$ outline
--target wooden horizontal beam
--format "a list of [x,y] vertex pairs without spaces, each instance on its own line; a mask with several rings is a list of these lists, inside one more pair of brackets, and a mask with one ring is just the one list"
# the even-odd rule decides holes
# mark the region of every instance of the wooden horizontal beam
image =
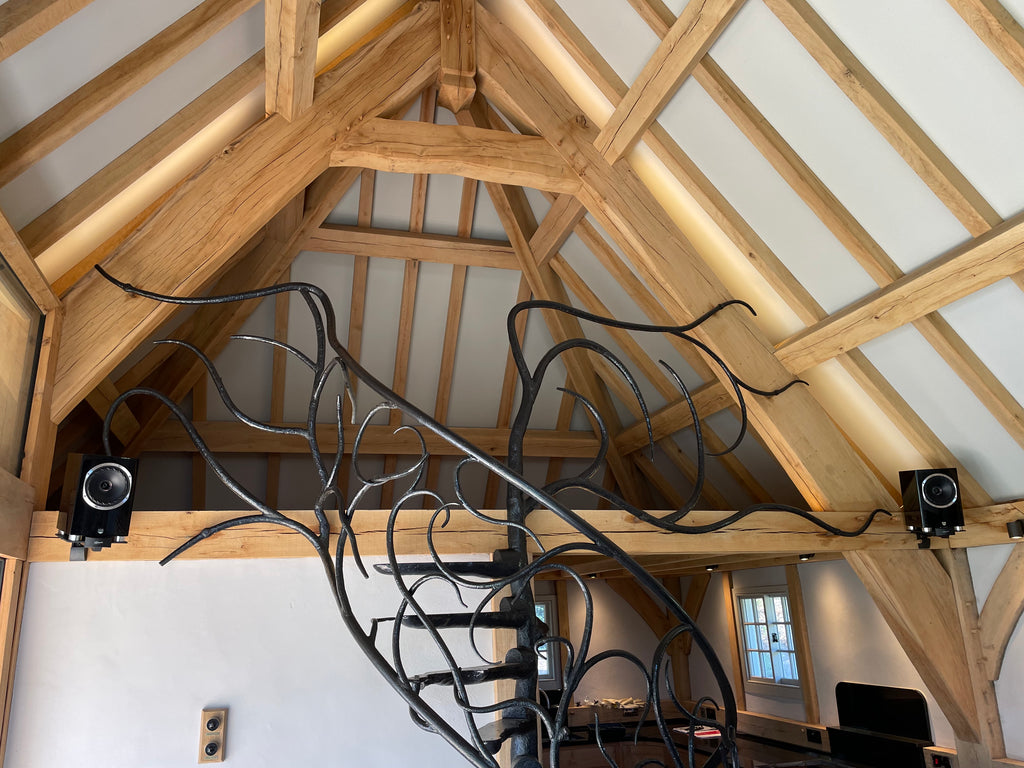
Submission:
[[984,234],[950,251],[780,343],[777,348],[777,357],[791,371],[797,374],[926,315],[1024,269],[1024,214],[1019,214]]
[[[866,533],[858,537],[838,537],[824,532],[796,516],[778,512],[759,512],[726,529],[701,535],[674,534],[654,528],[621,510],[582,510],[577,513],[632,555],[679,555],[689,553],[774,553],[778,556],[811,552],[917,550],[916,538],[905,531],[901,518],[878,517]],[[237,511],[135,511],[128,542],[88,556],[94,560],[157,560],[210,525],[239,516]],[[185,556],[195,558],[256,558],[312,556],[312,551],[304,538],[278,526],[261,524],[228,530],[202,543]],[[504,529],[486,524],[463,510],[453,510],[450,524],[434,538],[441,554],[489,552],[507,545]],[[968,533],[946,539],[932,539],[933,548],[976,546],[1006,542],[1005,521],[1020,516],[1024,501],[967,511]],[[56,511],[44,511],[33,514],[28,560],[56,561],[68,559],[68,545],[55,537]],[[395,541],[399,554],[427,554],[425,528],[433,511],[409,510],[399,515]],[[360,552],[366,555],[384,554],[384,531],[390,510],[367,510],[356,513],[353,528],[359,538]],[[580,541],[580,535],[550,512],[542,510],[530,515],[529,524],[547,550],[564,543]],[[820,515],[832,524],[848,529],[858,527],[866,517],[866,512],[825,512]],[[715,511],[692,511],[687,517],[687,524],[708,524],[729,514]],[[313,512],[288,512],[292,518],[313,526]]]
[[461,125],[439,125],[422,122],[375,118],[364,122],[357,128],[342,135],[331,154],[330,165],[363,167],[381,171],[419,174],[440,173],[561,193],[574,193],[579,187],[579,179],[544,138]]
[[[302,437],[277,435],[259,431],[239,422],[205,421],[195,425],[205,441],[213,452],[234,453],[308,453],[309,445]],[[599,446],[598,439],[588,432],[528,430],[523,447],[527,456],[589,458],[595,456]],[[420,455],[420,445],[414,434],[406,429],[395,433],[394,427],[371,425],[365,429],[359,451],[366,454]],[[155,452],[191,452],[196,450],[180,423],[168,421],[144,445],[143,450]],[[508,452],[509,429],[487,428],[458,428],[455,432],[487,453],[502,456]],[[422,435],[429,453],[437,455],[463,455],[460,451],[433,433],[423,428]],[[322,423],[316,430],[321,451],[334,452],[337,447],[336,426]],[[346,425],[344,433],[346,452],[350,451],[357,431],[357,427]]]
[[508,242],[422,233],[416,233],[348,226],[325,224],[316,230],[303,246],[305,250],[437,263],[453,264],[518,270],[519,263]]

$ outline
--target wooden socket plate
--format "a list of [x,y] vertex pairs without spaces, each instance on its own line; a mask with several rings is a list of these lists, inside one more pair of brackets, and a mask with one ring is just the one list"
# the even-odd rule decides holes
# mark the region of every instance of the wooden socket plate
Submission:
[[[202,764],[223,762],[225,754],[225,741],[227,708],[212,708],[203,710],[200,725],[199,757],[198,762]],[[219,727],[213,730],[207,729],[207,723],[215,718],[219,720]],[[216,752],[212,755],[207,754],[206,749],[209,744],[217,744]]]

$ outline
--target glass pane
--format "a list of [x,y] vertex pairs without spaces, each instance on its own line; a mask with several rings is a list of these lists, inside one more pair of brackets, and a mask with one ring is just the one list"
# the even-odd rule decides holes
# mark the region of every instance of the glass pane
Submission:
[[763,650],[771,649],[770,648],[769,636],[767,626],[763,625],[759,625],[758,627],[760,643],[758,647]]
[[788,653],[781,653],[778,657],[780,664],[779,674],[780,678],[796,679],[797,675],[792,654]]
[[780,650],[792,650],[791,637],[788,624],[777,624],[775,628],[778,639]]
[[757,598],[753,601],[756,615],[756,620],[763,623],[767,621],[767,618],[765,606],[763,598]]
[[550,644],[546,644],[538,650],[538,677],[550,677],[552,673],[548,651]]
[[744,626],[745,641],[745,645],[748,650],[755,650],[759,648],[758,641],[757,626],[755,625],[749,624]]
[[34,376],[37,350],[42,326],[42,315],[0,255],[0,366],[0,466],[15,476],[20,472],[21,457]]
[[742,621],[747,623],[754,622],[753,600],[749,598],[741,598],[740,603],[741,607]]
[[764,677],[761,666],[760,659],[760,654],[756,653],[748,653],[748,673],[750,677]]
[[765,678],[771,679],[775,679],[774,672],[773,674],[772,656],[770,652],[761,652],[761,663]]
[[535,613],[537,618],[541,621],[545,623],[547,622],[546,615],[547,607],[545,603],[535,603]]

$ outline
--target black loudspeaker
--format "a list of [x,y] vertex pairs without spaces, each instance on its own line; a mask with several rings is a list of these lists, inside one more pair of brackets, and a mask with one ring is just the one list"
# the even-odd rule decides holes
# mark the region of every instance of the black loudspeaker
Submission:
[[924,536],[948,537],[958,531],[964,530],[964,517],[956,469],[948,468],[901,471],[899,475],[905,520],[908,529]]
[[69,454],[57,527],[57,535],[64,540],[96,550],[126,541],[132,513],[138,464],[137,459],[97,455]]

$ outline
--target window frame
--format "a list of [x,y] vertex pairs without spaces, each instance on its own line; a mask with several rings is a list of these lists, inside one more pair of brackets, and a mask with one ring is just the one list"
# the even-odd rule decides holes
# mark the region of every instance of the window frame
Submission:
[[[540,688],[547,690],[562,688],[561,665],[561,655],[559,645],[548,643],[547,646],[549,662],[549,670],[547,674],[541,675],[538,665],[538,684]],[[558,621],[557,597],[553,595],[534,596],[535,612],[537,606],[543,605],[545,613],[544,621],[548,628],[548,635],[553,637],[559,635]]]
[[[803,699],[802,684],[799,674],[800,663],[799,659],[800,651],[796,637],[797,630],[794,626],[794,619],[788,587],[784,585],[768,585],[733,589],[733,605],[736,628],[737,652],[740,658],[744,690],[748,693],[765,697],[798,700]],[[769,647],[767,651],[760,648],[748,648],[743,609],[743,600],[761,598],[767,600],[774,597],[783,597],[789,622],[775,622],[767,618],[764,624],[768,633],[772,633],[772,627],[782,624],[789,625],[789,648],[776,650]],[[774,674],[777,654],[792,653],[792,665],[795,676],[783,678],[776,674],[771,679],[751,674],[749,659],[749,653],[770,653]]]

